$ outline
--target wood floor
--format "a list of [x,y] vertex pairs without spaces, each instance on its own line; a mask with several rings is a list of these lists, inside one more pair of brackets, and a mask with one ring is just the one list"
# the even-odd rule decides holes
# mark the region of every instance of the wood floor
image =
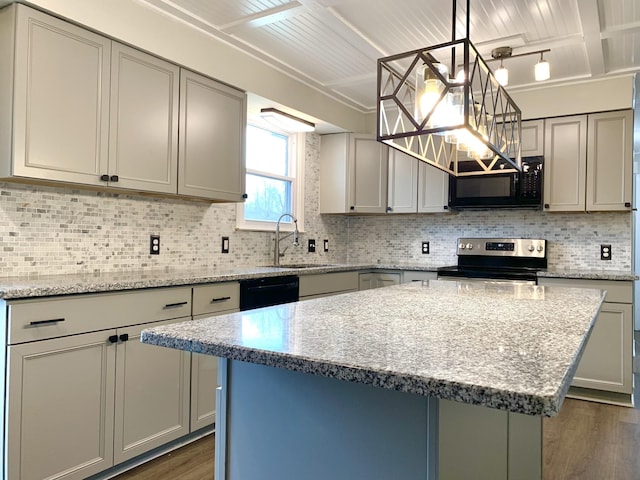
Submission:
[[[640,410],[577,400],[566,399],[559,416],[544,420],[544,480],[640,480]],[[214,439],[211,435],[119,476],[116,480],[213,480],[213,464]]]

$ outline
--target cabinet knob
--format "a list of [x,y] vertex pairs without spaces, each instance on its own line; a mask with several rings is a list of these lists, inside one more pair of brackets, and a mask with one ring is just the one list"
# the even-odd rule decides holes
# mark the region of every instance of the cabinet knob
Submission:
[[244,193],[242,196],[242,198],[246,199],[248,198],[248,194]]
[[105,174],[103,175],[101,175],[100,180],[103,181],[108,182],[109,180],[109,176]]
[[625,202],[625,206],[626,208],[630,208],[631,207],[631,203],[629,202]]
[[112,335],[108,337],[108,341],[113,344],[113,343],[117,343],[118,339],[118,336],[116,335]]
[[121,334],[119,337],[120,341],[125,342],[129,340],[129,335],[125,333],[126,334]]
[[549,207],[550,209],[550,205],[547,203],[545,203],[544,206],[544,208],[548,209]]
[[393,210],[391,206],[388,206],[386,209],[387,212],[392,212]]
[[119,180],[119,179],[118,175],[113,175],[108,179],[112,182],[118,182]]
[[351,211],[355,210],[355,206],[350,206],[350,210],[353,210]]

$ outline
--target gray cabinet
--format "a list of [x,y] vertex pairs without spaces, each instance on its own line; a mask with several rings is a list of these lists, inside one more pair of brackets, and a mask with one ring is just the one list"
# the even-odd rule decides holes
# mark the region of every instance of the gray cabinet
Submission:
[[106,182],[113,187],[173,194],[177,192],[179,67],[129,47],[113,42],[111,66],[111,100],[109,139],[109,162]]
[[48,478],[82,479],[184,435],[189,429],[189,353],[140,344],[137,338],[144,327],[189,319],[191,311],[191,287],[182,287],[118,293],[3,301],[1,311],[7,326],[8,374],[3,397],[9,403],[2,413],[7,462],[5,467],[7,480],[37,480]]
[[[195,431],[215,423],[216,405],[216,395],[218,368],[218,357],[202,354],[192,353],[191,360],[191,398],[190,431]],[[239,311],[239,282],[229,282],[217,284],[196,286],[193,287],[193,320]]]
[[110,40],[22,5],[15,4],[0,11],[0,42],[3,50],[0,61],[0,103],[2,107],[0,130],[0,176],[7,178],[14,177],[67,182],[90,185],[102,185],[101,175],[107,172],[109,119],[109,99],[111,44]]
[[226,201],[242,201],[245,190],[245,161],[244,148],[246,121],[246,95],[240,91],[193,72],[183,69],[181,73],[178,189],[179,194]]
[[419,173],[418,182],[418,212],[423,213],[439,213],[448,211],[449,179],[449,175],[442,171],[423,162],[419,161],[418,164]]
[[310,275],[301,275],[299,279],[299,294],[300,300],[323,297],[349,292],[356,291],[359,289],[359,275],[355,270],[350,272],[340,272]]
[[413,282],[420,281],[437,280],[437,271],[404,271],[402,277],[402,283],[408,283]]
[[633,282],[615,281],[602,281],[574,279],[540,278],[537,283],[546,286],[558,286],[606,289],[607,294],[577,369],[572,386],[583,389],[570,393],[575,396],[593,399],[599,396],[589,392],[594,391],[610,392],[626,396],[629,400],[633,391],[633,374],[632,370],[633,354]]
[[401,272],[367,272],[365,273],[360,273],[359,278],[359,290],[364,290],[384,287],[401,284]]
[[521,157],[536,156],[540,156],[544,155],[544,128],[545,130],[544,120],[535,120],[523,121],[521,124]]
[[633,140],[632,111],[620,111],[547,119],[545,123],[545,158],[544,207],[546,211],[631,211],[632,154]]
[[360,134],[352,134],[339,134],[323,135],[321,140],[320,163],[320,213],[385,213],[387,205],[388,147],[376,141],[375,136]]
[[246,119],[246,102],[245,93],[152,56],[20,4],[14,4],[0,11],[0,178],[35,181],[43,183],[64,182],[79,186],[104,187],[203,198],[215,201],[243,201],[245,179],[244,134]]
[[420,161],[396,149],[388,148],[388,180],[387,213],[416,213],[418,206],[418,169]]

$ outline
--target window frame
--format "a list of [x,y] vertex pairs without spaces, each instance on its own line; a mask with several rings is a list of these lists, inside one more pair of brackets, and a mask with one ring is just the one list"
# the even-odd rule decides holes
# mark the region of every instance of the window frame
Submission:
[[[259,170],[245,169],[245,179],[248,174],[258,175],[279,180],[291,180],[291,199],[292,211],[282,213],[291,213],[297,220],[298,231],[304,232],[304,184],[305,142],[306,138],[304,133],[294,133],[281,130],[270,125],[259,121],[250,121],[247,125],[288,137],[289,166],[290,176],[272,174]],[[236,230],[275,232],[277,221],[264,221],[244,220],[244,201],[236,205]],[[294,231],[294,225],[290,218],[285,218],[280,225],[280,231]]]

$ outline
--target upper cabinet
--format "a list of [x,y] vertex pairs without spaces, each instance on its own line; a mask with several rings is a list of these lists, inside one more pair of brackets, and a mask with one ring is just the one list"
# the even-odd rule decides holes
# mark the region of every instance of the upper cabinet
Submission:
[[388,187],[387,212],[392,213],[413,213],[417,212],[418,196],[417,192],[418,186],[418,170],[420,161],[396,149],[388,148]]
[[322,136],[320,159],[321,163],[320,174],[320,213],[384,213],[387,205],[388,148],[376,140],[375,136],[360,134],[343,133]]
[[2,144],[1,173],[2,177],[22,177],[69,182],[92,185],[101,185],[101,174],[107,174],[108,154],[110,64],[111,41],[105,38],[21,5],[14,5],[0,11],[0,43],[4,51],[0,57],[0,90],[3,120],[0,139]]
[[[65,182],[80,186],[96,186],[175,195],[180,194],[221,201],[241,201],[244,190],[244,132],[246,116],[245,93],[203,77],[199,83],[209,89],[200,95],[180,90],[180,67],[20,4],[14,4],[0,11],[0,177],[7,179],[26,179],[44,182]],[[194,73],[183,71],[186,82]]]
[[245,163],[244,146],[246,118],[246,101],[244,93],[193,72],[183,69],[181,73],[180,104],[180,152],[178,193],[187,195],[227,201],[242,201],[245,190]]
[[448,212],[449,175],[443,171],[431,166],[424,162],[418,161],[419,172],[418,185],[418,212],[423,213],[433,213]]
[[540,156],[544,155],[544,120],[535,120],[523,121],[521,124],[521,157]]
[[545,211],[629,211],[631,206],[632,158],[632,112],[628,110],[548,119],[545,122],[545,166],[544,205]]
[[178,137],[179,67],[126,46],[113,42],[112,46],[111,79],[111,95],[108,182],[116,187],[167,193],[177,193]]

